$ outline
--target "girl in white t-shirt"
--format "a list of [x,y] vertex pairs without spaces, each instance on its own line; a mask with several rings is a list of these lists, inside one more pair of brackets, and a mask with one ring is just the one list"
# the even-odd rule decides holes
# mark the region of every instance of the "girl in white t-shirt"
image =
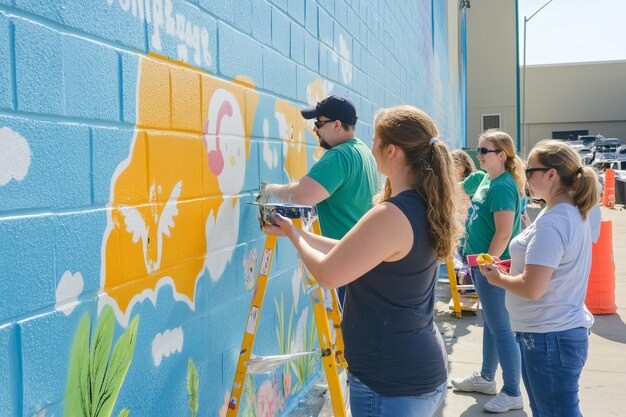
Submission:
[[513,239],[510,245],[512,265],[509,276],[491,265],[480,268],[490,283],[506,289],[506,305],[521,353],[522,361],[522,377],[529,396],[533,417],[581,416],[578,397],[578,383],[581,371],[587,358],[589,329],[593,323],[593,317],[584,304],[591,263],[591,250],[592,238],[587,214],[599,199],[599,184],[595,173],[590,167],[583,167],[577,153],[565,143],[554,140],[540,141],[531,151],[527,163],[526,174],[531,197],[546,200],[546,207],[529,227]]

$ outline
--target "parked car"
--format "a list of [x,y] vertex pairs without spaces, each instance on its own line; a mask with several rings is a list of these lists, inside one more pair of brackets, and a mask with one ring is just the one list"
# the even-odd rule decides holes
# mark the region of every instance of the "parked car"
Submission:
[[591,147],[597,139],[604,138],[604,136],[600,135],[579,135],[578,137],[578,141],[579,141],[586,147]]
[[581,158],[583,165],[590,165],[593,161],[595,157],[595,155],[591,149],[587,148],[578,148],[580,149],[576,149]]
[[617,178],[626,180],[626,160],[597,160],[592,163],[591,167],[595,169],[598,173],[598,176],[601,184],[604,184],[605,171],[608,169],[613,169],[615,172],[615,177]]
[[595,140],[594,145],[596,152],[596,159],[603,160],[610,160],[617,159],[618,151],[617,153],[617,148],[621,146],[620,140],[616,138],[604,138],[604,137],[600,140]]
[[601,172],[607,169],[622,170],[626,170],[626,160],[619,160],[615,159],[613,160],[597,160],[593,162],[592,166],[596,171]]

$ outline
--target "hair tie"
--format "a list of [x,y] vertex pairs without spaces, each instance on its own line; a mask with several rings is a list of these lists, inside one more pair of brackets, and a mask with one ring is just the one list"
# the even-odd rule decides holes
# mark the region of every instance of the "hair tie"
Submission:
[[435,143],[439,141],[440,140],[436,137],[432,137],[429,142],[429,146],[430,144],[431,146],[435,144]]
[[577,171],[576,170],[576,174],[581,175],[582,175],[584,171],[583,168],[584,167],[579,167]]

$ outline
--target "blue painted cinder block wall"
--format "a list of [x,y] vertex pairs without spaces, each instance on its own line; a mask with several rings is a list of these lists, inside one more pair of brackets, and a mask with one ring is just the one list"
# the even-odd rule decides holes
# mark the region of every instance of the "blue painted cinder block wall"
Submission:
[[[465,144],[464,63],[459,72],[450,57],[464,56],[464,51],[451,50],[447,15],[461,13],[456,2],[439,0],[381,1],[369,0],[0,0],[0,416],[87,416],[82,399],[91,391],[92,408],[100,407],[98,416],[224,416],[264,241],[252,202],[260,181],[285,182],[302,177],[321,155],[310,123],[301,119],[299,109],[330,94],[348,94],[359,110],[358,136],[369,143],[376,109],[406,102],[423,108],[435,118],[443,138],[453,149]],[[300,266],[293,248],[281,241],[273,266],[254,352],[265,355],[313,350],[317,347],[309,297],[302,291]],[[320,374],[319,358],[312,355],[247,380],[239,415],[261,417],[286,416]]]

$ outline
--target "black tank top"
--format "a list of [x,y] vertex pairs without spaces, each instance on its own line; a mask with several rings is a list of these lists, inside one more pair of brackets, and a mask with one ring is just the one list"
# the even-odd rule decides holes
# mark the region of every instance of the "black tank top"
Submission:
[[349,372],[380,394],[388,396],[407,396],[425,394],[433,391],[447,379],[447,357],[442,338],[433,320],[435,296],[434,292],[439,270],[439,263],[435,252],[429,243],[425,201],[413,190],[407,190],[385,201],[398,207],[410,222],[413,232],[413,246],[405,258],[394,262],[383,262],[347,286],[342,324],[342,330],[345,341],[345,353]]

